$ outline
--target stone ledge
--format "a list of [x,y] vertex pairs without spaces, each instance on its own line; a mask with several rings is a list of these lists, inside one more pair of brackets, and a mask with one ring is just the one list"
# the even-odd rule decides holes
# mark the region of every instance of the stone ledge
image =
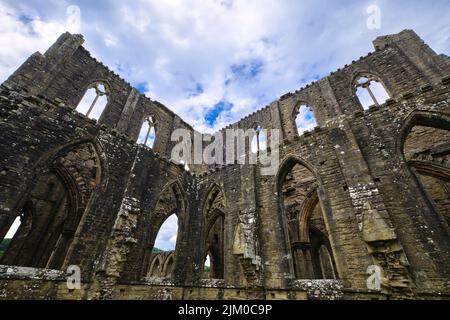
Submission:
[[310,299],[328,299],[337,300],[343,298],[343,292],[344,286],[343,281],[339,280],[310,280],[294,280],[291,285],[293,289],[306,291]]
[[16,279],[25,280],[29,279],[32,280],[41,280],[62,281],[66,281],[66,274],[64,271],[47,269],[42,269],[26,267],[14,266],[10,266],[0,265],[0,279],[12,280]]

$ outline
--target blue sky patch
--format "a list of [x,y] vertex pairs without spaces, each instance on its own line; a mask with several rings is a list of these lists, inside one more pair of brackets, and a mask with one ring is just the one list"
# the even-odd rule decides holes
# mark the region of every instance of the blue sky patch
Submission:
[[196,83],[195,88],[188,90],[188,97],[195,97],[204,93],[204,88],[202,84],[198,83]]
[[149,91],[148,83],[144,82],[139,82],[141,83],[136,83],[135,86],[136,88],[140,93],[144,94]]
[[212,108],[212,109],[208,111],[204,118],[206,123],[210,126],[213,126],[217,120],[217,119],[222,112],[228,111],[232,109],[233,105],[232,103],[226,101],[222,101],[218,103]]
[[232,73],[235,78],[245,80],[249,80],[255,78],[263,71],[264,63],[260,60],[254,60],[247,63],[237,64],[232,65],[230,68]]
[[18,16],[19,20],[25,24],[28,24],[32,22],[33,20],[32,18],[24,14],[22,14]]

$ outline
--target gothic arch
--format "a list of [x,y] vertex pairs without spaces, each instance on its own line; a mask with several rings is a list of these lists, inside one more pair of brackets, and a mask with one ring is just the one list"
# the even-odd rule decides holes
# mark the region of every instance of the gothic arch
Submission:
[[[153,112],[148,112],[143,115],[140,120],[139,132],[138,133],[137,142],[151,148],[154,148],[156,142],[157,142],[159,134],[160,124],[161,123],[159,115]],[[148,145],[149,140],[151,137],[152,129],[155,137],[152,143]],[[141,139],[141,135],[145,136],[144,141],[140,141]]]
[[224,193],[222,188],[216,184],[213,184],[209,189],[203,205],[203,213],[205,221],[205,240],[204,238],[205,258],[202,262],[203,265],[209,252],[211,259],[211,269],[209,273],[209,277],[220,278],[224,278],[225,262],[224,264],[225,252],[224,248],[225,246],[224,232],[225,220],[225,211],[226,203]]
[[[351,89],[351,95],[358,103],[362,109],[367,110],[370,106],[374,105],[378,106],[384,104],[386,100],[387,100],[393,96],[389,88],[385,79],[375,72],[358,70],[358,71],[354,73],[352,77],[350,91]],[[361,79],[366,79],[366,81],[361,81]],[[369,101],[364,101],[367,99]]]
[[[250,141],[249,150],[248,148],[248,153],[254,153],[256,154],[265,149],[266,149],[269,144],[269,133],[268,128],[264,128],[260,122],[256,121],[255,121],[250,128],[251,131],[252,129],[254,134],[252,137]],[[265,148],[261,147],[265,144]]]
[[153,211],[150,217],[148,234],[146,238],[147,243],[144,254],[141,275],[145,277],[149,273],[151,261],[154,255],[152,253],[158,235],[163,225],[169,217],[176,215],[178,224],[176,246],[173,259],[175,266],[177,258],[176,250],[178,249],[178,245],[182,237],[182,231],[186,221],[187,204],[186,195],[180,181],[178,180],[174,180],[167,183],[159,194]]
[[162,269],[162,273],[164,277],[170,277],[173,271],[175,260],[175,252],[171,252],[166,258]]
[[161,119],[160,115],[156,112],[152,110],[152,111],[145,112],[142,116],[140,120],[141,120],[141,124],[146,118],[150,117],[154,118],[155,124],[159,125],[161,123]]
[[432,161],[410,160],[409,162],[410,166],[414,168],[419,172],[425,175],[433,176],[433,177],[437,178],[450,182],[450,168],[444,166]]
[[445,113],[422,111],[414,111],[408,115],[398,133],[396,142],[397,154],[402,165],[411,177],[418,189],[426,206],[432,214],[426,216],[430,224],[429,227],[436,226],[435,221],[443,228],[445,241],[450,240],[450,129],[450,115]]
[[[114,93],[111,89],[112,87],[110,83],[107,79],[100,78],[96,78],[91,80],[83,86],[83,88],[79,93],[78,98],[75,105],[78,106],[78,105],[81,101],[88,90],[94,87],[95,85],[100,84],[104,86],[108,97],[108,103],[109,105],[111,100],[112,101],[114,97]],[[105,105],[105,111],[106,109],[107,105],[106,107]]]
[[[220,187],[217,183],[213,183],[209,188],[206,194],[206,196],[202,206],[203,208],[203,213],[206,218],[207,216],[208,212],[214,205],[214,209],[216,209],[220,211],[224,211],[226,206],[226,199],[225,194],[222,187]],[[214,202],[217,198],[217,196],[220,196],[219,202],[215,203]]]
[[291,120],[290,118],[291,125],[294,129],[295,136],[296,135],[300,135],[299,130],[298,132],[297,120],[300,115],[301,117],[301,110],[302,106],[305,106],[312,114],[313,121],[314,127],[318,126],[318,113],[316,109],[310,103],[305,100],[297,100],[295,103],[291,112]]
[[33,169],[36,175],[41,170],[47,167],[60,155],[66,153],[75,148],[79,146],[87,144],[91,144],[95,151],[97,155],[101,165],[100,166],[100,176],[96,177],[96,183],[99,185],[104,185],[107,183],[108,169],[107,160],[104,152],[102,147],[95,137],[87,137],[85,138],[79,139],[55,148],[39,159]]
[[308,224],[309,219],[310,219],[314,209],[319,203],[319,200],[317,190],[317,186],[316,183],[308,194],[306,199],[302,206],[301,210],[299,212],[299,218],[298,216],[299,224],[299,240],[302,242],[309,242],[310,238]]
[[288,172],[297,164],[299,164],[307,168],[314,176],[318,181],[320,185],[320,182],[319,177],[314,167],[309,163],[302,158],[295,155],[289,154],[288,154],[280,164],[278,172],[276,178],[277,183],[275,186],[276,190],[273,191],[278,192],[280,183],[285,177]]
[[[100,157],[93,143],[89,141],[84,143],[75,143],[58,148],[37,163],[34,172],[34,177],[20,197],[21,198],[16,206],[15,212],[21,212],[27,205],[36,204],[35,211],[40,213],[34,215],[33,225],[26,238],[16,234],[12,242],[13,246],[2,259],[6,263],[33,267],[61,269],[71,254],[70,248],[87,209],[102,180],[102,170]],[[20,246],[13,243],[20,238],[23,242]]]
[[150,277],[160,277],[163,265],[163,263],[161,255],[157,254],[159,255],[155,255],[151,264],[148,275]]
[[352,73],[349,89],[349,92],[351,96],[355,96],[354,86],[357,80],[362,77],[366,77],[371,76],[377,79],[377,81],[381,83],[385,89],[388,94],[392,97],[392,91],[389,86],[389,81],[377,72],[373,70],[363,69],[358,69]]
[[107,110],[112,98],[111,93],[110,86],[107,81],[100,80],[96,80],[91,82],[86,86],[82,96],[78,100],[75,105],[76,105],[75,110],[78,112],[91,119],[95,119],[96,121],[100,121]]
[[304,279],[316,278],[321,279],[328,276],[336,277],[336,267],[333,257],[331,262],[333,272],[330,272],[330,262],[319,260],[327,257],[324,253],[320,254],[320,248],[324,245],[332,257],[332,250],[326,224],[326,219],[319,200],[318,189],[320,184],[315,173],[311,167],[306,161],[294,156],[289,156],[283,162],[279,170],[277,177],[277,190],[279,202],[280,221],[285,230],[286,248],[292,257],[291,271],[297,278]]
[[178,180],[175,180],[168,182],[162,189],[157,198],[158,198],[158,202],[161,200],[162,196],[170,190],[172,189],[177,197],[177,201],[176,203],[172,203],[170,208],[177,209],[181,211],[177,213],[177,216],[182,217],[178,215],[180,215],[185,212],[187,208],[186,207],[187,200],[186,194],[182,185],[180,181]]
[[446,113],[439,112],[425,111],[413,111],[406,117],[402,125],[398,131],[396,142],[397,153],[403,157],[403,147],[407,137],[413,128],[414,126],[421,125],[446,130],[450,130],[450,114]]

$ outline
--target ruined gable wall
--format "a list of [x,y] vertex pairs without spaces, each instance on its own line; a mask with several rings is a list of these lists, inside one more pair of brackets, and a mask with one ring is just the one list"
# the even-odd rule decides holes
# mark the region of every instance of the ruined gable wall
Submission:
[[107,67],[93,57],[82,45],[85,39],[80,35],[72,35],[67,33],[62,35],[52,47],[44,54],[36,53],[27,60],[5,83],[5,85],[16,90],[24,90],[31,95],[42,95],[57,103],[62,102],[71,108],[75,109],[83,97],[89,86],[96,82],[100,82],[105,85],[108,95],[108,103],[99,120],[100,124],[126,135],[133,141],[137,140],[141,126],[146,116],[153,115],[157,117],[157,139],[154,147],[155,151],[169,158],[171,149],[170,136],[175,129],[181,128],[193,131],[191,127],[165,106],[158,102],[150,99],[141,94],[127,82],[121,78]]

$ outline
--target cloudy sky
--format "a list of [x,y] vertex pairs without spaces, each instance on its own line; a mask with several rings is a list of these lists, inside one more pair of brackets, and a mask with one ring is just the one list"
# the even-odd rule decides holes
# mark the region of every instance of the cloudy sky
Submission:
[[[372,51],[371,40],[380,35],[396,33],[406,28],[412,28],[439,53],[450,54],[450,2],[446,0],[420,1],[398,1],[380,0],[360,1],[317,1],[281,0],[144,0],[124,1],[0,0],[0,81],[5,80],[29,55],[38,50],[44,52],[65,30],[83,34],[86,40],[85,46],[92,54],[150,97],[164,103],[200,131],[210,132],[231,123],[279,98],[284,93],[295,90]],[[372,15],[366,10],[375,4],[380,10],[380,28],[369,28],[367,22]],[[312,125],[306,112],[302,122],[305,126]],[[76,5],[80,10],[80,24],[76,23]]]

